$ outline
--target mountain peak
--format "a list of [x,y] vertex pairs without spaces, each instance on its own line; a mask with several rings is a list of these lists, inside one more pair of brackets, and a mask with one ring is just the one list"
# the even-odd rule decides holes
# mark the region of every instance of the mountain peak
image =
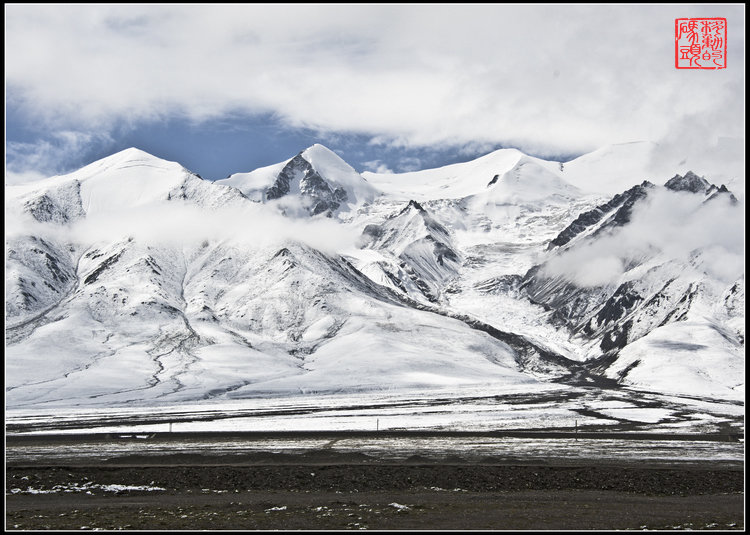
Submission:
[[377,191],[357,172],[335,152],[321,144],[315,143],[288,160],[247,173],[238,173],[218,182],[238,188],[248,198],[262,202],[279,199],[288,195],[301,196],[308,206],[308,211],[312,216],[324,213],[331,215],[339,210],[346,211],[355,205],[371,201],[377,195]]
[[407,211],[412,208],[413,208],[420,212],[424,213],[425,211],[422,205],[418,202],[414,200],[410,200],[408,204],[400,213],[403,213]]
[[357,204],[371,200],[375,194],[374,190],[353,168],[334,152],[321,144],[314,144],[287,162],[276,177],[272,185],[265,190],[265,198],[269,200],[277,199],[293,192],[312,202],[309,208],[310,215],[325,213],[329,215],[349,204]]
[[[84,180],[90,177],[98,176],[107,171],[106,175],[114,172],[131,169],[140,169],[139,173],[143,172],[143,168],[148,168],[150,172],[159,170],[163,172],[178,172],[183,171],[187,173],[193,174],[177,162],[166,160],[135,147],[130,147],[93,162],[70,174],[80,180]],[[133,174],[128,171],[128,175]]]
[[299,154],[329,154],[334,155],[339,158],[335,151],[319,143],[315,143],[304,150]]
[[339,176],[343,174],[348,175],[351,181],[352,176],[356,174],[359,181],[361,178],[351,166],[334,151],[320,144],[316,143],[299,153],[299,156],[306,160],[319,172],[326,174],[334,174]]
[[168,162],[168,161],[158,157],[143,150],[136,147],[129,147],[102,159],[98,162],[110,162],[114,163],[129,162],[129,161],[136,162],[154,161],[161,162]]
[[114,156],[120,155],[124,156],[133,157],[138,157],[155,158],[157,157],[143,150],[136,147],[129,147],[118,152],[113,155]]
[[688,171],[684,176],[676,175],[664,184],[665,187],[674,191],[687,191],[693,193],[703,192],[707,191],[710,186],[710,182],[690,171]]

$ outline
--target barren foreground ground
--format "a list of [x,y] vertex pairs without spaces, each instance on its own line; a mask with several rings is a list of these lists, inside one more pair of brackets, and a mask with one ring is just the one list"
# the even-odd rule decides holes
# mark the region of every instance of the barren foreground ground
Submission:
[[36,458],[11,439],[6,448],[6,529],[263,529],[333,530],[338,529],[500,529],[744,529],[744,476],[742,464],[730,461],[666,462],[600,459],[566,461],[555,457],[518,459],[487,456],[477,457],[461,451],[443,458],[418,456],[396,459],[387,455],[353,453],[322,447],[297,453],[258,451],[230,454],[224,452],[133,454],[97,458],[91,454],[92,442],[79,444],[88,455]]

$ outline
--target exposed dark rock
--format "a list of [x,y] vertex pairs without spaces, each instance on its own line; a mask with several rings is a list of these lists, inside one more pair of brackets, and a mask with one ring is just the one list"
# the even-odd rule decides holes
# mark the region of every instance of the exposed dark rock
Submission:
[[688,171],[683,177],[677,174],[664,184],[665,187],[674,191],[687,191],[693,193],[706,192],[710,186],[709,182],[693,173],[692,171]]
[[24,205],[24,209],[38,221],[64,224],[82,217],[84,214],[80,199],[80,183],[76,181],[64,184],[55,190],[48,191],[48,192],[28,201]]
[[710,202],[716,199],[723,198],[728,198],[732,205],[736,205],[738,202],[737,198],[722,184],[718,189],[716,186],[712,185],[707,194],[710,195],[705,202]]
[[363,230],[363,235],[375,239],[379,238],[384,234],[384,230],[381,225],[373,224],[368,224]]
[[120,258],[124,251],[123,251],[111,256],[105,260],[91,273],[84,279],[84,284],[90,284],[96,281],[100,274],[110,267],[112,265]]
[[624,225],[629,221],[633,205],[639,200],[645,197],[654,184],[644,180],[642,184],[635,186],[624,192],[613,197],[610,201],[580,215],[554,239],[548,244],[548,250],[557,247],[563,246],[582,233],[597,224],[607,215],[617,210],[607,223],[603,225],[608,227]]
[[623,226],[630,222],[633,208],[636,203],[642,199],[646,198],[650,190],[656,187],[651,183],[645,180],[643,183],[630,189],[626,193],[626,197],[623,203],[611,217],[600,226],[594,234],[595,237],[600,233],[613,228]]
[[67,215],[59,209],[53,201],[46,195],[42,195],[28,202],[25,205],[26,210],[38,221],[43,222],[67,222],[68,220]]
[[685,320],[688,312],[697,292],[698,288],[691,284],[683,295],[674,307],[660,324],[662,326],[672,322],[681,321]]
[[399,212],[399,216],[407,212],[412,208],[414,208],[420,212],[425,213],[427,213],[426,212],[423,206],[418,202],[414,200],[410,200],[406,207],[405,207]]
[[628,342],[628,336],[632,327],[632,320],[629,320],[621,325],[617,325],[611,330],[606,333],[601,342],[600,347],[605,352],[615,349],[622,349]]
[[277,177],[273,185],[266,190],[265,194],[266,200],[275,200],[287,195],[291,190],[291,184],[298,179],[300,193],[302,197],[308,201],[310,205],[308,211],[311,216],[322,214],[330,215],[338,209],[340,205],[348,200],[348,195],[345,189],[332,187],[313,167],[300,153],[287,163]]
[[272,258],[273,259],[274,259],[278,257],[293,257],[292,253],[290,252],[288,248],[284,247],[280,249],[280,250],[276,252]]
[[453,262],[458,262],[459,260],[458,256],[450,247],[443,243],[439,242],[435,242],[434,251],[438,264],[442,266],[444,265],[444,258]]
[[629,314],[643,299],[633,288],[633,282],[628,282],[619,286],[615,292],[606,302],[599,311],[596,316],[584,329],[585,334],[592,335],[609,325],[615,324]]

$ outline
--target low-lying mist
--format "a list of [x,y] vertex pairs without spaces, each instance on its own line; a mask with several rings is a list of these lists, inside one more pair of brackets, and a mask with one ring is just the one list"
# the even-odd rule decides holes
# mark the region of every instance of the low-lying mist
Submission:
[[186,246],[207,241],[230,242],[246,246],[262,247],[290,241],[302,243],[330,254],[355,246],[359,232],[324,216],[292,218],[283,216],[276,205],[251,203],[241,206],[228,206],[215,209],[208,209],[188,204],[178,204],[173,201],[115,211],[99,212],[66,224],[42,223],[35,220],[29,215],[6,208],[6,237],[29,235],[79,246],[86,246],[131,237],[141,242],[155,245]]
[[545,264],[544,271],[547,276],[564,278],[584,287],[618,284],[633,261],[659,258],[665,261],[673,260],[685,263],[699,256],[700,260],[697,266],[709,276],[722,282],[731,283],[744,274],[744,203],[732,203],[726,194],[706,202],[702,196],[658,188],[648,193],[648,198],[634,206],[630,223],[609,233],[581,243],[562,253],[554,254]]

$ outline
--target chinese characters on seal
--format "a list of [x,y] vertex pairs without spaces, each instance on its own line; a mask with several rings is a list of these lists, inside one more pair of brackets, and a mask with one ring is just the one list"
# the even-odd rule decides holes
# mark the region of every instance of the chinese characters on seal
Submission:
[[680,18],[675,20],[675,66],[679,69],[722,69],[727,67],[727,22],[725,18]]

